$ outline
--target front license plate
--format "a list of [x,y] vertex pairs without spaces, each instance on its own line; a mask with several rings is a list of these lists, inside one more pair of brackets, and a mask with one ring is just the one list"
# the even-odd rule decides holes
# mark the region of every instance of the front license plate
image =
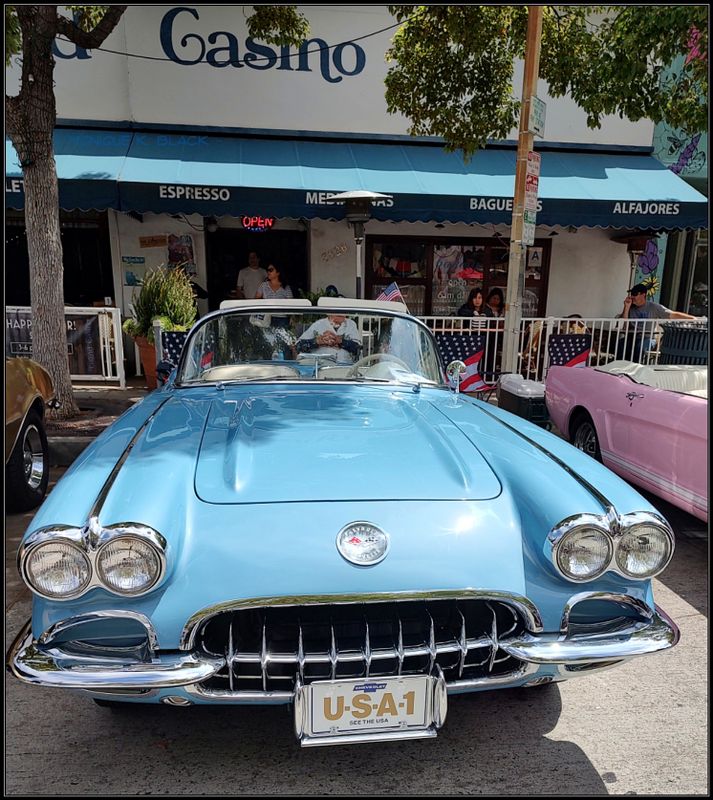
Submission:
[[326,743],[324,739],[328,737],[332,743],[379,738],[414,738],[420,736],[435,735],[433,720],[434,693],[436,680],[429,676],[407,676],[403,677],[375,678],[315,682],[301,688],[295,710],[298,733],[304,745]]

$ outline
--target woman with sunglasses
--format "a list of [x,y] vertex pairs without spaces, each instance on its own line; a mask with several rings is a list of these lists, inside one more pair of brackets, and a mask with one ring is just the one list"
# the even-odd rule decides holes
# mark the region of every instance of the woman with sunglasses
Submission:
[[287,298],[286,299],[294,298],[291,288],[282,280],[280,271],[273,263],[269,263],[267,269],[267,279],[258,288],[255,297],[257,299],[266,299],[266,300]]

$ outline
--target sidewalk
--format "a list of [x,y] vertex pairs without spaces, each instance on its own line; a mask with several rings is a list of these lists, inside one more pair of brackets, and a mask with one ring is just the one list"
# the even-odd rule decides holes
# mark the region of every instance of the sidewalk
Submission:
[[50,465],[55,466],[69,466],[80,453],[101,433],[129,408],[148,394],[144,377],[127,378],[127,389],[102,385],[98,386],[76,386],[73,393],[81,412],[79,417],[65,421],[47,421],[46,427],[50,454]]

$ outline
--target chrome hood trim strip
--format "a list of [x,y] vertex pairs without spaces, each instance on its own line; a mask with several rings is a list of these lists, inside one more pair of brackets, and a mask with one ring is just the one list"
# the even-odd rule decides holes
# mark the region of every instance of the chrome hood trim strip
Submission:
[[93,528],[98,527],[98,521],[100,513],[113,484],[136,443],[143,433],[146,428],[163,406],[171,398],[168,395],[154,410],[139,428],[131,440],[115,465],[100,491],[89,514],[88,527]]
[[590,483],[563,461],[546,448],[535,441],[508,423],[500,419],[485,408],[480,410],[498,423],[507,428],[541,452],[553,461],[565,471],[591,494],[601,505],[611,523],[615,524],[618,516],[614,504]]

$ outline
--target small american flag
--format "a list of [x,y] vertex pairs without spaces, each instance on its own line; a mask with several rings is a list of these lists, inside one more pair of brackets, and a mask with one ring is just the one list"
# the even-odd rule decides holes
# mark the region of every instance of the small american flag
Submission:
[[376,300],[397,301],[405,304],[403,296],[397,284],[394,282],[388,286],[377,296]]
[[466,371],[461,379],[459,390],[475,392],[485,389],[486,385],[480,373],[480,365],[485,349],[485,341],[482,335],[445,334],[435,334],[441,356],[446,365],[455,360],[462,360],[466,366]]
[[590,337],[585,335],[552,335],[548,342],[548,350],[551,366],[585,367],[591,348]]

